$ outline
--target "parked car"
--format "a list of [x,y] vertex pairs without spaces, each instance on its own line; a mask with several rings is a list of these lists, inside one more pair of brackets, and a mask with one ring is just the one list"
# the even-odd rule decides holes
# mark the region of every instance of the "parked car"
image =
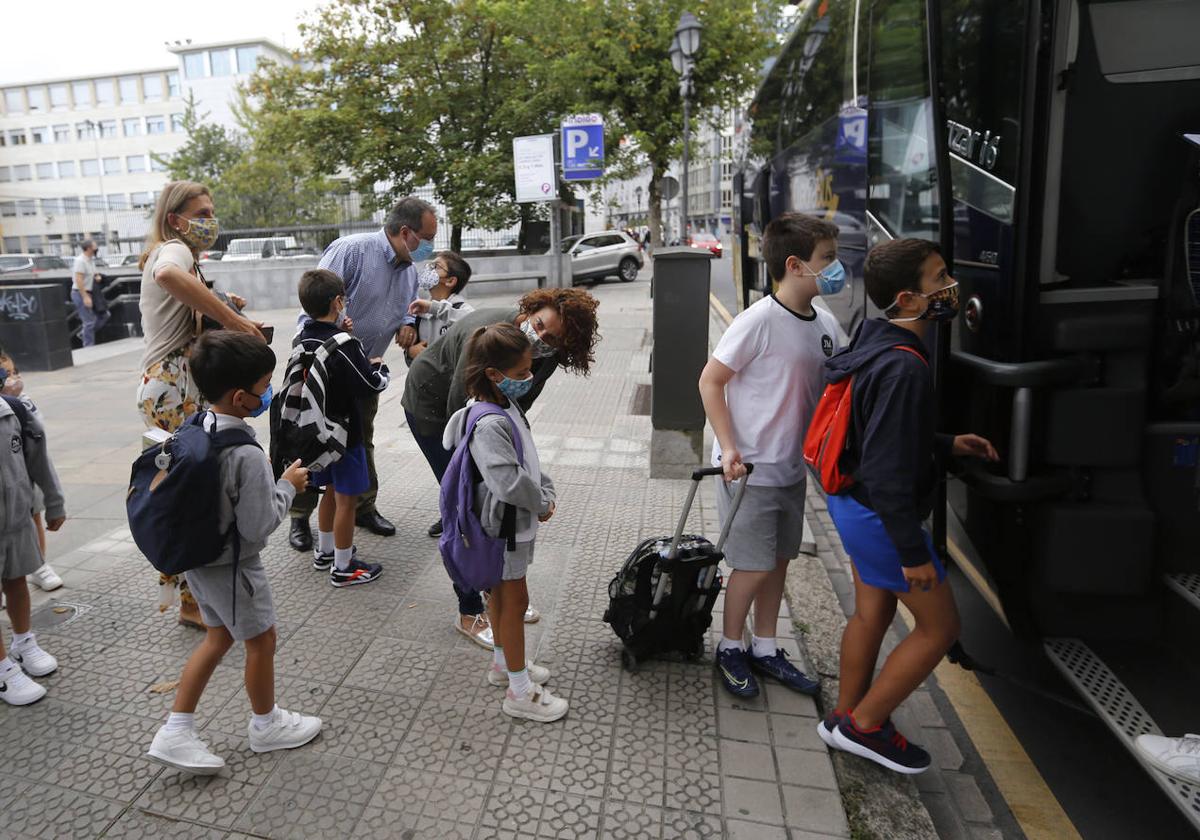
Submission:
[[711,252],[715,258],[720,258],[722,255],[722,245],[719,239],[711,233],[706,231],[701,231],[693,234],[689,240],[689,245],[692,247],[705,249]]
[[240,239],[235,239],[230,241],[222,259],[226,261],[236,261],[275,257],[280,251],[297,247],[297,242],[293,236],[279,236],[277,237],[259,237]]
[[[118,266],[123,266],[134,265],[138,263],[140,259],[140,254],[126,254],[121,256],[119,262],[112,262],[111,265]],[[113,258],[115,261],[116,257]]]
[[53,270],[67,270],[71,269],[71,263],[59,256],[51,255],[24,253],[0,255],[0,273],[7,273],[25,271],[36,273]]
[[645,263],[641,247],[633,238],[620,231],[605,231],[605,232],[569,237],[562,241],[562,252],[570,254],[573,282],[602,279],[608,276],[616,276],[623,282],[631,282],[637,279],[638,273]]

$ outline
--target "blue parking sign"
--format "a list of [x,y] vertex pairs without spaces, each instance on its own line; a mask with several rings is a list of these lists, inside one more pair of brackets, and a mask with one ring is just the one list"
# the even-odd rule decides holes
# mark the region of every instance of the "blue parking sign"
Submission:
[[564,119],[560,128],[561,137],[563,176],[564,180],[571,181],[589,180],[601,177],[604,172],[604,128],[601,116],[597,114],[573,115]]

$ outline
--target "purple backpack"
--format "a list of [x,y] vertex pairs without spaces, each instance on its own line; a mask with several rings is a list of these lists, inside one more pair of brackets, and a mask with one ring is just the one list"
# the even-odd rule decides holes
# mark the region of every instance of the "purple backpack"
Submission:
[[509,424],[519,464],[524,465],[521,436],[505,410],[490,402],[476,402],[467,412],[464,435],[457,446],[441,482],[440,507],[443,530],[439,545],[445,567],[455,584],[464,591],[475,592],[491,589],[502,580],[505,550],[515,550],[515,507],[506,504],[499,538],[487,534],[474,510],[475,484],[482,479],[469,451],[469,442],[479,420],[488,415],[501,415]]

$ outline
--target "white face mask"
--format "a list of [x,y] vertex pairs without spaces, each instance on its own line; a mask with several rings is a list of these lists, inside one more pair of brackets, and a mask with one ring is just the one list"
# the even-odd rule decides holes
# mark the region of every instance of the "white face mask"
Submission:
[[433,264],[427,264],[418,276],[418,288],[424,291],[430,291],[440,283],[440,277],[437,270]]

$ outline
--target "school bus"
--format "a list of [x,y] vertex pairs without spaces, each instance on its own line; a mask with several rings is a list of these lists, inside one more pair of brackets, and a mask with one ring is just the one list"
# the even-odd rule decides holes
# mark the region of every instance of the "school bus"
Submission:
[[[735,180],[735,278],[744,306],[768,290],[758,242],[767,221],[787,210],[816,214],[838,224],[840,256],[851,278],[842,292],[825,300],[850,335],[863,319],[879,315],[863,293],[862,265],[867,249],[888,238],[914,236],[938,241],[960,285],[961,314],[932,341],[943,429],[980,431],[999,445],[1002,464],[970,467],[945,481],[945,504],[935,507],[934,539],[996,603],[1013,634],[1036,642],[1128,746],[1142,732],[1184,733],[1200,725],[1200,467],[1200,3],[1164,0],[814,0],[804,11],[752,101],[751,159]],[[1149,770],[1175,803],[1200,827],[1200,791]]]

